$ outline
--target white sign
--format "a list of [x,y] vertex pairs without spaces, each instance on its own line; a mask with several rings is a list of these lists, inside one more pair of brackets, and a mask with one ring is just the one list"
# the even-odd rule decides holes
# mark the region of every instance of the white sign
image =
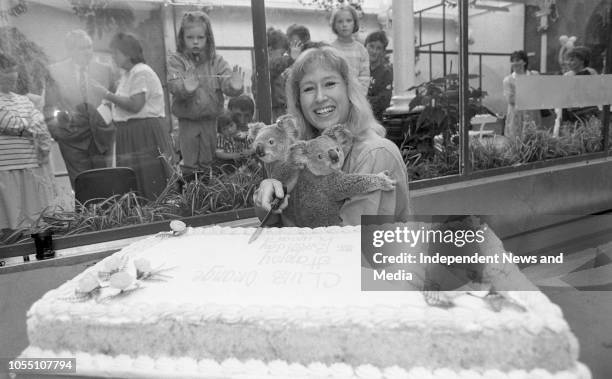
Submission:
[[560,76],[534,75],[523,75],[517,76],[516,85],[516,109],[521,110],[563,108],[606,105],[612,103],[612,74],[600,75]]

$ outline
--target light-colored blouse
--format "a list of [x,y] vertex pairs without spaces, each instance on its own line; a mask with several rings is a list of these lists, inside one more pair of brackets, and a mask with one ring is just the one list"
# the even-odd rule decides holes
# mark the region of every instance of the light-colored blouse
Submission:
[[120,78],[118,86],[115,94],[119,96],[130,97],[136,94],[145,92],[145,103],[142,109],[138,113],[133,113],[113,104],[112,109],[112,116],[114,121],[125,121],[132,119],[152,118],[165,117],[164,95],[162,85],[156,73],[147,65],[143,63],[138,63],[132,67],[129,71],[123,72]]

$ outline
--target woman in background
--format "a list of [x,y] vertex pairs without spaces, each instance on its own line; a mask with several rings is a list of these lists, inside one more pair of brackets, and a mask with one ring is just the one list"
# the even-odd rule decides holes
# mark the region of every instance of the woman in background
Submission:
[[8,55],[0,53],[0,229],[14,229],[20,227],[27,227],[35,221],[43,210],[53,204],[56,196],[53,175],[49,161],[49,155],[52,140],[42,114],[27,97],[13,93],[17,81],[18,71],[16,60]]
[[117,127],[116,144],[117,166],[131,168],[135,171],[141,195],[150,200],[155,200],[166,187],[169,174],[165,160],[170,158],[172,153],[169,137],[165,130],[164,122],[165,114],[164,94],[161,83],[156,73],[145,63],[141,44],[134,36],[123,33],[119,33],[111,40],[110,47],[115,64],[123,70],[115,93],[110,92],[103,86],[98,83],[93,83],[94,89],[103,93],[103,98],[112,103],[112,117]]
[[[569,70],[563,75],[568,76],[597,75],[597,71],[590,67],[590,49],[582,46],[578,46],[567,52],[567,63]],[[562,116],[562,121],[566,121],[575,122],[580,121],[584,122],[593,117],[599,117],[600,112],[598,106],[588,106],[586,107],[578,107],[563,109]]]
[[525,123],[530,121],[535,122],[536,126],[541,126],[541,118],[539,110],[516,110],[516,80],[519,75],[538,75],[537,71],[531,71],[527,69],[528,65],[528,58],[526,52],[521,50],[512,52],[510,57],[511,67],[511,74],[507,76],[503,79],[503,92],[508,104],[507,111],[504,134],[507,137],[513,139],[517,138],[522,139],[523,135],[523,128]]

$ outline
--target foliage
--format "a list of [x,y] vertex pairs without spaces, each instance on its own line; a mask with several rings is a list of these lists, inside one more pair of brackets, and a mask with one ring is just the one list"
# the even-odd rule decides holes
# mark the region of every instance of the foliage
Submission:
[[323,9],[327,11],[331,11],[335,9],[346,5],[350,5],[358,11],[360,15],[363,14],[362,4],[364,0],[299,0],[300,3],[307,6],[316,6]]
[[[469,150],[471,165],[474,170],[481,170],[520,165],[540,161],[602,151],[602,124],[598,118],[593,117],[586,122],[566,123],[562,125],[559,137],[553,137],[550,131],[541,129],[532,122],[524,125],[523,138],[514,140],[501,136],[471,139]],[[446,148],[438,147],[432,156],[414,154],[412,150],[406,148],[402,150],[410,180],[419,180],[454,174],[458,174],[459,160],[459,145],[454,139]]]
[[86,31],[92,36],[102,37],[105,32],[110,32],[116,30],[125,30],[130,29],[135,19],[134,13],[132,9],[126,2],[109,0],[70,0],[71,5],[74,12],[85,25]]
[[0,245],[29,240],[29,234],[37,230],[52,229],[55,235],[64,236],[104,230],[131,225],[137,225],[191,216],[214,213],[253,206],[252,199],[253,193],[263,178],[262,170],[259,165],[251,169],[238,169],[232,165],[225,166],[197,175],[194,180],[185,183],[180,173],[174,172],[163,193],[154,201],[148,201],[132,192],[122,195],[116,195],[101,201],[97,199],[81,204],[76,203],[76,211],[66,211],[60,208],[51,208],[44,210],[32,227],[20,229],[0,236]]
[[40,94],[50,74],[46,67],[50,61],[42,48],[35,43],[31,41],[18,29],[14,27],[2,27],[0,30],[0,51],[11,56],[17,60],[19,67],[19,74],[16,92],[22,94],[29,92]]
[[[415,123],[411,125],[409,132],[400,149],[413,150],[412,154],[423,155],[427,158],[432,158],[434,154],[434,136],[442,135],[441,147],[446,148],[450,146],[451,136],[457,133],[459,122],[459,96],[458,77],[454,73],[445,77],[432,80],[411,88],[408,90],[415,90],[416,95],[410,104],[410,110],[420,110]],[[487,94],[479,89],[470,88],[468,98],[468,119],[479,113],[487,113],[486,108],[481,105],[480,100]]]

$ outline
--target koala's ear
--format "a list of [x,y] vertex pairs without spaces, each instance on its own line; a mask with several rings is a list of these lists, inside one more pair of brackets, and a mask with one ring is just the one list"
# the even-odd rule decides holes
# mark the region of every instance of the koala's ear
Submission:
[[261,122],[256,122],[258,123],[252,123],[248,125],[249,131],[248,130],[249,136],[250,138],[254,140],[258,134],[261,129],[266,126],[266,125]]
[[324,135],[327,135],[336,141],[342,147],[345,152],[352,146],[354,139],[352,132],[343,124],[338,124],[329,128],[324,131]]
[[277,121],[277,125],[285,131],[289,137],[293,140],[297,140],[298,136],[297,120],[294,116],[289,114],[286,114],[279,117]]
[[298,141],[290,146],[289,153],[289,161],[295,164],[301,165],[305,165],[308,159],[307,156],[307,141]]

